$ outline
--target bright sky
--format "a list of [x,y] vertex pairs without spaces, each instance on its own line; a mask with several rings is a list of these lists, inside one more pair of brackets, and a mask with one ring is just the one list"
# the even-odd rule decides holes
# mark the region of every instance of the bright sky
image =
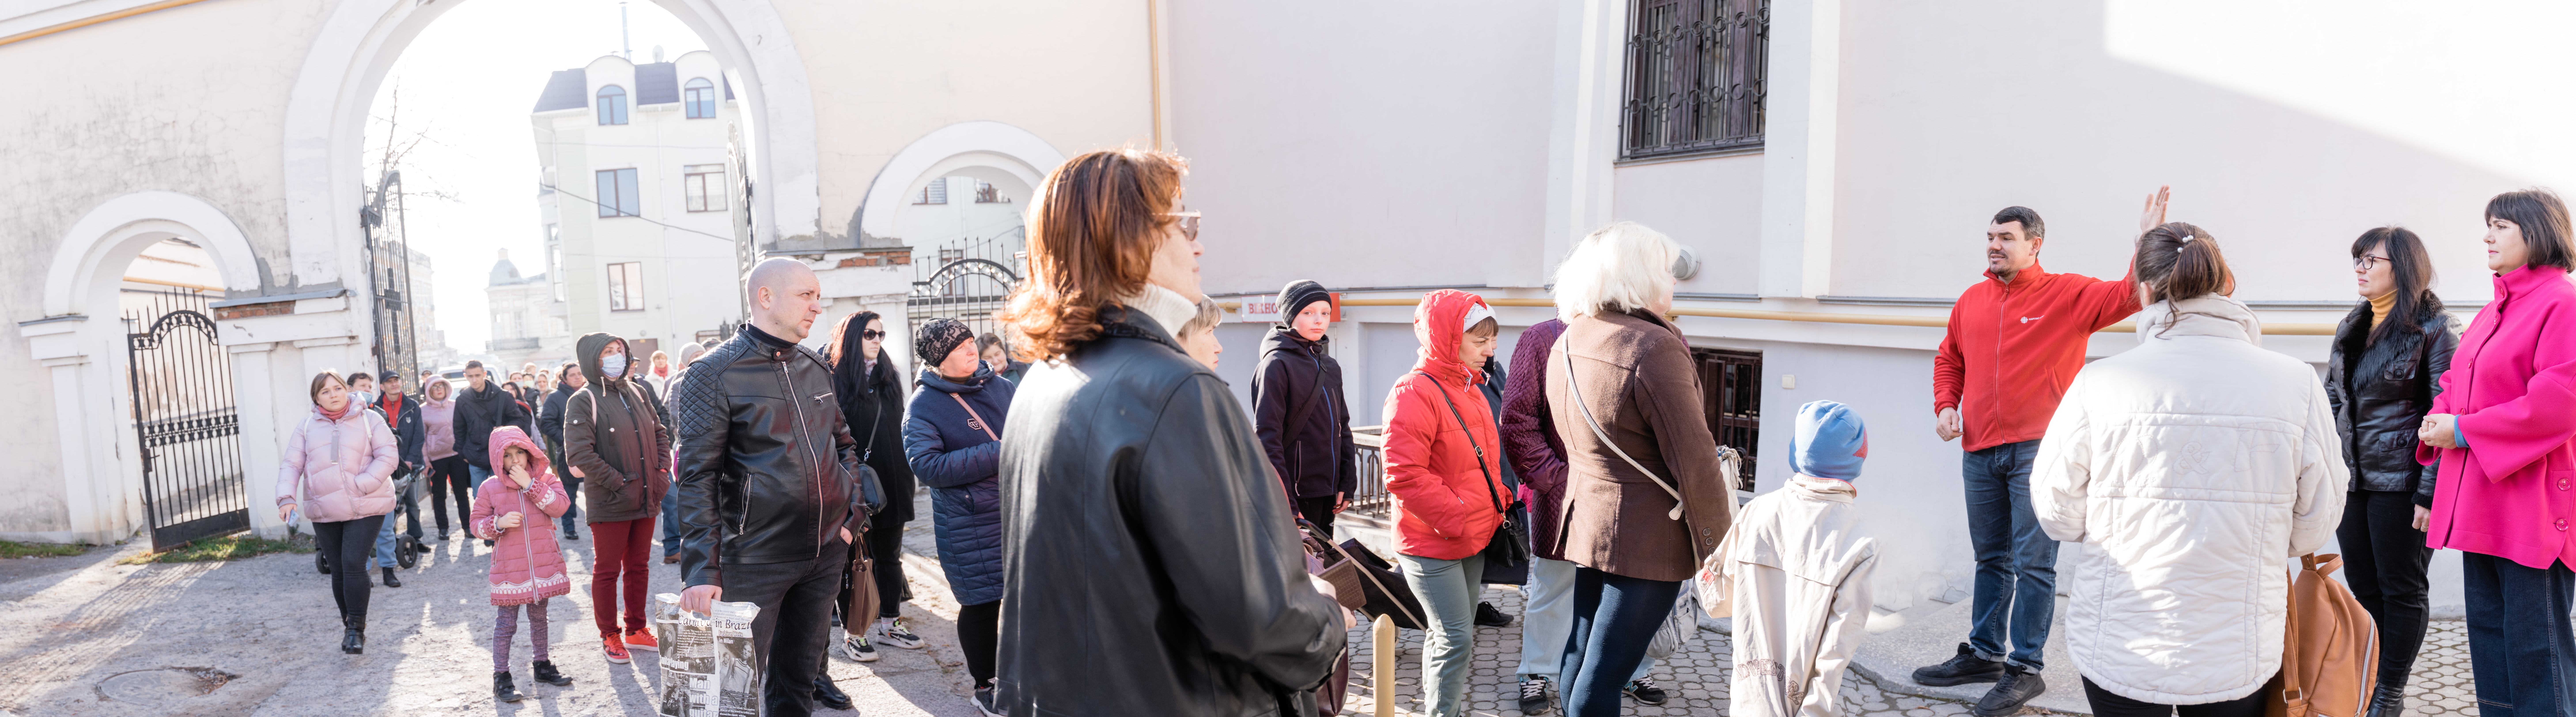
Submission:
[[452,201],[413,195],[407,203],[408,236],[435,264],[434,303],[449,346],[468,354],[482,353],[491,329],[483,289],[499,250],[507,249],[523,275],[543,271],[542,228],[536,205],[537,166],[530,112],[553,71],[578,68],[621,49],[620,6],[625,5],[633,61],[648,63],[657,44],[671,57],[707,46],[691,29],[651,2],[604,0],[498,0],[462,3],[429,26],[404,52],[380,89],[367,142],[371,167],[386,141],[384,122],[400,89],[399,134],[406,139],[423,129],[427,138],[405,161],[403,180],[410,193],[444,192]]

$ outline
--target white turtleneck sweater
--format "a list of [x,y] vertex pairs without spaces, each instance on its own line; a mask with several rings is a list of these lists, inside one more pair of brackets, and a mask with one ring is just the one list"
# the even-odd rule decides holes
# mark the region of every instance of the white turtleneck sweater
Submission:
[[1183,325],[1196,316],[1198,310],[1197,303],[1169,289],[1149,283],[1145,285],[1143,291],[1122,300],[1124,305],[1137,309],[1153,319],[1169,334],[1177,338]]

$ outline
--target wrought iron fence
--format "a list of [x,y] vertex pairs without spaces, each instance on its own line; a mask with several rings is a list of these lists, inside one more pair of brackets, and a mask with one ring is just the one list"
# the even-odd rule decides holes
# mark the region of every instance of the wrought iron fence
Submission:
[[1769,0],[1636,0],[1628,42],[1622,149],[1624,160],[1759,147],[1764,139]]
[[[1026,273],[1023,232],[1015,228],[992,237],[963,239],[933,248],[935,253],[919,256],[911,263],[917,275],[906,302],[910,328],[916,331],[923,325],[937,319],[955,319],[968,325],[979,336],[990,333],[1002,338],[1010,335],[995,317]],[[939,357],[913,357],[915,373],[937,361]]]
[[1360,426],[1351,428],[1359,460],[1359,488],[1351,498],[1351,509],[1382,518],[1388,517],[1391,508],[1391,494],[1386,490],[1383,454],[1384,443],[1383,426]]

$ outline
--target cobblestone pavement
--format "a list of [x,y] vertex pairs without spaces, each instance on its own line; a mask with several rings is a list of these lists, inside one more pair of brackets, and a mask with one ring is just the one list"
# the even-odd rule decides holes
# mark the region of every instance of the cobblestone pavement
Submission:
[[[1664,706],[1650,706],[1628,701],[1626,715],[1726,715],[1731,643],[1727,635],[1705,630],[1681,652],[1660,663],[1649,673],[1671,696]],[[2407,715],[2474,717],[2477,713],[2470,679],[2464,623],[2457,620],[2434,620],[2409,686]],[[1468,688],[1472,716],[1517,717],[1520,595],[1514,588],[1488,588],[1482,598],[1516,619],[1512,626],[1476,628],[1476,652]],[[1841,690],[1844,714],[1877,717],[1958,717],[1969,714],[1969,703],[1890,692],[1855,671],[1846,671]],[[1419,714],[1422,631],[1399,630],[1396,702],[1397,714]],[[1350,644],[1354,646],[1352,687],[1344,714],[1368,716],[1376,703],[1369,687],[1373,640],[1369,624],[1350,632]],[[2023,714],[2044,716],[2054,714],[2033,708]]]

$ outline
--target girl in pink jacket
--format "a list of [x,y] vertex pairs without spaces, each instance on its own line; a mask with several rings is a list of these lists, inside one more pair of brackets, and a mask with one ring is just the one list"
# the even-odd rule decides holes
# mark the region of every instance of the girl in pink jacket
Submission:
[[384,516],[395,506],[395,491],[390,477],[399,459],[397,442],[384,420],[371,416],[361,403],[352,399],[346,383],[336,371],[326,370],[314,377],[308,390],[314,408],[309,416],[290,430],[275,482],[279,520],[292,524],[299,512],[312,523],[316,547],[337,569],[333,571],[333,595],[344,619],[343,652],[357,655],[363,652],[365,619],[372,584],[366,572]]
[[2438,467],[2431,506],[2422,514],[2429,547],[2463,550],[2464,592],[2476,688],[2482,708],[2517,715],[2561,715],[2576,710],[2567,697],[2576,679],[2576,636],[2571,636],[2569,600],[2576,595],[2575,542],[2570,540],[2571,520],[2576,520],[2576,330],[2576,292],[2567,275],[2576,264],[2567,206],[2546,189],[2499,194],[2486,206],[2488,265],[2494,273],[2494,298],[2468,326],[2419,432],[2418,461]]
[[532,629],[533,673],[535,680],[561,686],[572,681],[559,673],[548,657],[548,598],[569,593],[570,582],[556,537],[556,521],[570,507],[570,501],[539,446],[516,426],[493,428],[488,441],[489,460],[499,473],[478,488],[469,525],[474,536],[494,541],[489,572],[491,603],[499,608],[493,636],[495,700],[515,702],[523,698],[515,689],[509,669],[510,642],[515,633],[521,606],[526,606]]

